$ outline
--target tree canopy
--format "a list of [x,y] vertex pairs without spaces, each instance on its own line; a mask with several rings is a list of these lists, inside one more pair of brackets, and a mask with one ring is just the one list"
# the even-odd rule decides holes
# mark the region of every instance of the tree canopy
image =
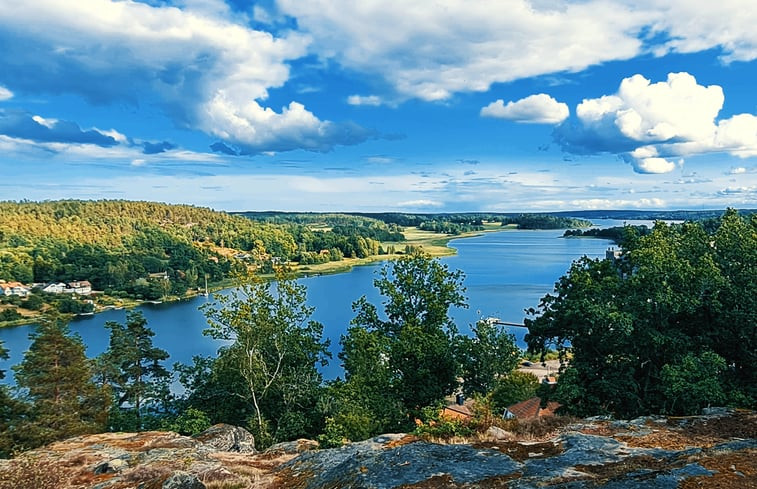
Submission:
[[[708,404],[728,403],[754,407],[757,393],[757,217],[745,218],[733,210],[727,210],[714,232],[708,232],[699,222],[668,225],[658,222],[647,236],[629,232],[623,244],[623,256],[616,260],[578,260],[556,284],[554,294],[545,296],[526,323],[530,330],[527,340],[531,350],[543,352],[554,345],[565,356],[572,354],[558,385],[557,396],[569,411],[583,415],[605,413],[627,416],[650,413],[691,413]],[[691,369],[700,372],[702,384],[681,388],[691,380]]]

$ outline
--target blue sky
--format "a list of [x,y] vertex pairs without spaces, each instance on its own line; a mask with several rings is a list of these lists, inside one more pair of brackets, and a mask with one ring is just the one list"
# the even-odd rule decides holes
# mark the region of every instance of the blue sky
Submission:
[[0,2],[0,200],[95,199],[133,199],[195,204],[225,210],[368,211],[537,211],[594,209],[691,209],[757,206],[757,11],[749,0],[639,0],[494,0],[466,1],[238,0],[116,1],[101,0]]

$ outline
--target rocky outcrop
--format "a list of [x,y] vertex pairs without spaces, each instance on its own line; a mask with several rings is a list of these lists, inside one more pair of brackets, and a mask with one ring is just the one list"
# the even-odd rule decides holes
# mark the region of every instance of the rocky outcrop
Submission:
[[336,449],[313,450],[318,444],[307,439],[281,444],[262,453],[245,450],[232,433],[244,434],[225,427],[211,431],[221,436],[186,437],[167,432],[111,433],[77,437],[0,462],[0,489],[40,488],[155,489],[259,488],[264,489],[449,489],[498,488],[521,489],[632,489],[757,488],[757,414],[749,412],[718,412],[707,416],[673,419],[657,417],[623,421],[601,419],[583,420],[543,436],[517,439],[513,433],[494,430],[484,439],[464,444],[436,444],[403,434],[385,435]]
[[203,432],[195,436],[195,439],[201,442],[205,445],[213,448],[219,451],[228,451],[244,453],[255,453],[254,437],[251,433],[243,428],[226,424],[216,424]]

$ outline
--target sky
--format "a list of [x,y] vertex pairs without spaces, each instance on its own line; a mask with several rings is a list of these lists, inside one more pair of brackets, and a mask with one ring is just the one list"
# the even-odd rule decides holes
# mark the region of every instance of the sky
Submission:
[[598,209],[686,209],[757,208],[757,11],[751,0],[476,0],[262,0],[124,0],[0,0],[0,200],[123,199],[182,203],[230,211],[256,210],[400,212],[529,212]]

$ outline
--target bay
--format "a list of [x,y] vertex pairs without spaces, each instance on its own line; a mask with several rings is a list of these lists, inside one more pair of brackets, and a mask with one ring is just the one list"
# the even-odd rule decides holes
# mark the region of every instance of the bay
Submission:
[[[452,309],[451,315],[460,331],[466,334],[477,320],[486,317],[497,317],[503,321],[522,324],[525,309],[537,306],[540,298],[551,291],[556,280],[567,271],[572,261],[584,255],[594,258],[602,257],[611,243],[601,239],[562,239],[562,230],[527,231],[523,230],[506,230],[468,238],[452,240],[449,245],[457,250],[457,255],[442,258],[450,269],[464,271],[469,309]],[[300,279],[308,288],[308,304],[316,308],[312,318],[324,324],[324,336],[330,340],[333,357],[328,366],[321,368],[325,378],[330,379],[344,374],[337,356],[340,336],[344,334],[354,316],[351,306],[354,301],[364,295],[377,306],[383,300],[372,284],[382,263],[357,267],[343,274],[316,276]],[[200,296],[183,301],[160,304],[146,304],[138,307],[155,333],[154,344],[170,353],[169,365],[175,362],[189,363],[194,355],[214,355],[222,343],[202,335],[207,323],[198,308],[213,299]],[[74,319],[70,325],[71,331],[82,336],[89,356],[96,356],[108,347],[108,331],[103,325],[108,321],[125,322],[125,310],[109,310],[96,315]],[[34,325],[0,329],[0,339],[9,350],[10,358],[0,362],[0,369],[6,370],[5,382],[12,382],[11,366],[19,363],[30,343],[28,336]],[[526,328],[512,327],[511,331],[522,348]],[[618,223],[608,221],[599,223],[603,227]]]

